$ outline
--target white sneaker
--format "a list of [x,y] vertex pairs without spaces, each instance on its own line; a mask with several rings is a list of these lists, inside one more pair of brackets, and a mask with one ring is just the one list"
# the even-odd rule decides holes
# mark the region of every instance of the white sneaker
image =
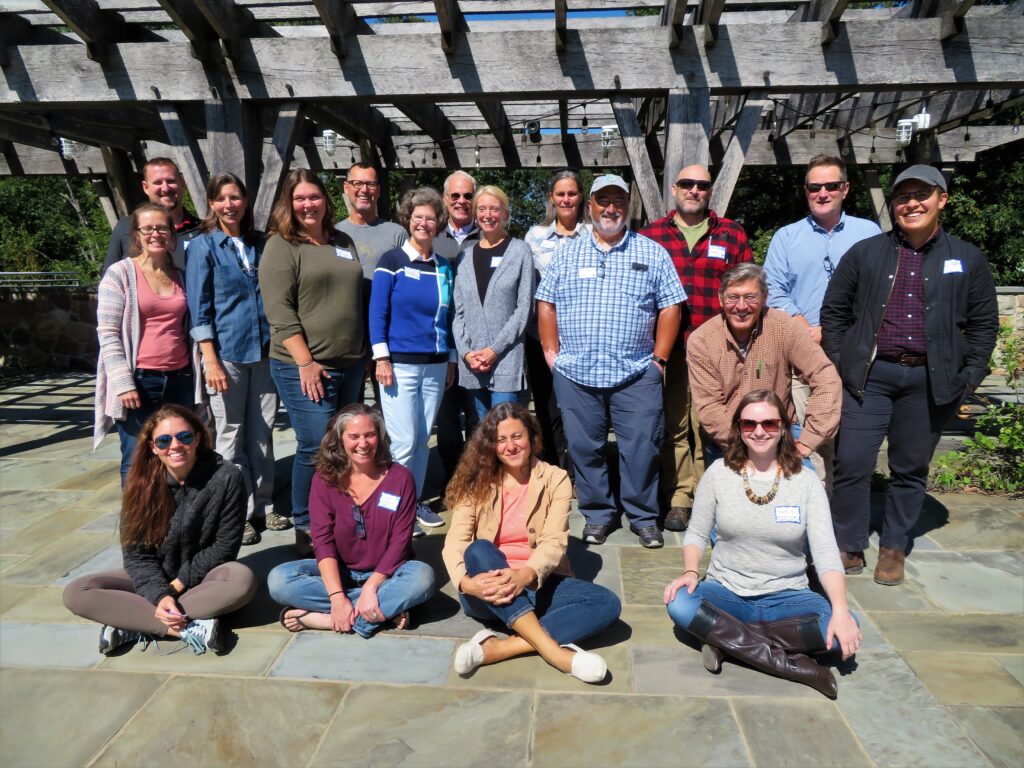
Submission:
[[454,669],[459,675],[466,676],[482,665],[484,658],[482,645],[487,639],[500,637],[494,632],[486,628],[476,633],[471,640],[460,645],[456,651],[454,661]]
[[589,683],[597,683],[603,681],[607,674],[607,666],[604,658],[595,653],[585,651],[573,644],[563,644],[561,647],[575,651],[570,674],[581,681]]
[[223,650],[223,639],[220,629],[219,618],[200,620],[192,620],[180,634],[180,639],[197,655],[201,655],[208,650],[219,652]]

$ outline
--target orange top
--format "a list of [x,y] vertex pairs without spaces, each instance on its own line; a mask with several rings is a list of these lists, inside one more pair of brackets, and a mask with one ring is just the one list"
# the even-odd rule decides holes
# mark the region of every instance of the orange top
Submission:
[[526,565],[532,553],[526,526],[526,500],[528,484],[523,484],[511,490],[502,489],[502,513],[499,529],[494,543],[505,556],[511,568],[520,569]]

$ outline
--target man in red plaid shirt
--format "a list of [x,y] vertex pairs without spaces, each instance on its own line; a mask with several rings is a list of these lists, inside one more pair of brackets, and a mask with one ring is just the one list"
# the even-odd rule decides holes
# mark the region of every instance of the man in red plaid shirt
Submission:
[[683,531],[688,524],[697,482],[703,471],[703,454],[697,416],[691,405],[684,343],[691,332],[707,320],[720,313],[719,286],[722,273],[741,262],[751,261],[753,256],[745,231],[739,224],[708,209],[713,187],[709,170],[697,164],[681,169],[673,186],[676,211],[663,218],[655,221],[639,232],[663,246],[669,253],[688,298],[682,307],[682,326],[665,373],[664,401],[665,435],[661,453],[661,483],[664,500],[670,506],[663,526],[669,531]]

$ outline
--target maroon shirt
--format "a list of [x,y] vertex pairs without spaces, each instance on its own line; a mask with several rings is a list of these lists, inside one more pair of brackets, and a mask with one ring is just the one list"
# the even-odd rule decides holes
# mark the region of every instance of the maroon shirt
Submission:
[[312,482],[309,503],[311,526],[310,532],[316,560],[335,557],[341,566],[356,571],[375,571],[389,577],[405,562],[413,557],[411,539],[415,519],[416,497],[415,482],[411,473],[400,465],[393,463],[378,486],[366,501],[359,506],[366,531],[365,540],[357,537],[357,522],[353,513],[354,501],[348,494],[327,485],[320,473],[315,474]]
[[898,244],[898,264],[894,282],[879,331],[877,341],[877,355],[884,357],[896,357],[902,354],[926,355],[927,348],[922,261],[935,243],[937,233],[916,252],[897,234]]

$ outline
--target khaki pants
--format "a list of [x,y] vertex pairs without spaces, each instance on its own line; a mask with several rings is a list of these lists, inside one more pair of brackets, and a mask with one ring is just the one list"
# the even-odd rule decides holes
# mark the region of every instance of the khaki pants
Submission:
[[[833,438],[822,443],[810,457],[817,474],[824,484],[827,495],[831,498],[834,475],[835,451],[835,439]],[[810,395],[810,387],[794,375],[792,379],[791,392],[792,401],[796,412],[796,418],[802,427],[805,421],[807,405]]]
[[665,374],[664,399],[665,434],[660,453],[661,465],[661,487],[663,499],[671,507],[692,508],[695,489],[704,469],[703,450],[697,414],[691,402],[684,345],[679,343],[671,355]]

